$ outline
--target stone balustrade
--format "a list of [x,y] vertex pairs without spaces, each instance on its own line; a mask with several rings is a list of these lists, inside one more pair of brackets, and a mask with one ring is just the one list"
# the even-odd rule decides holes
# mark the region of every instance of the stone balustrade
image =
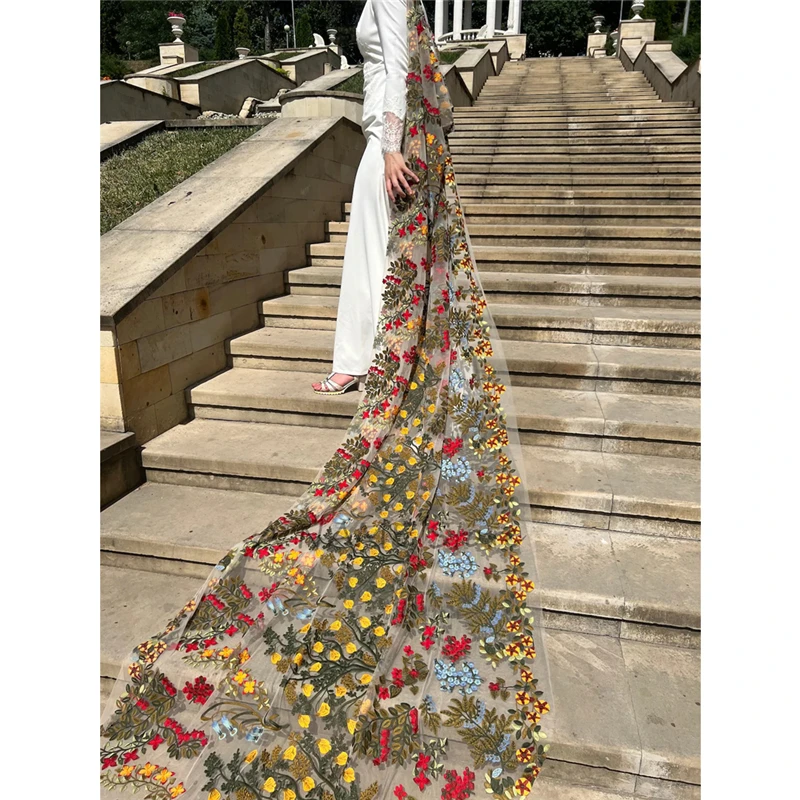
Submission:
[[306,246],[324,239],[326,222],[340,219],[342,203],[351,199],[353,179],[365,145],[361,130],[343,117],[311,119],[278,119],[101,237],[101,430],[135,433],[139,445],[188,418],[184,390],[227,366],[226,340],[259,326],[258,301],[284,293],[284,271],[306,265]]

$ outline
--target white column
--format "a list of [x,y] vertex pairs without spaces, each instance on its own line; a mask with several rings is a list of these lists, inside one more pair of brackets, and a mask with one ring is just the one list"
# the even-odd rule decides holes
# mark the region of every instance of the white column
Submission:
[[445,33],[445,0],[436,0],[435,4],[434,19],[434,34],[436,39],[439,40],[441,36]]
[[497,0],[486,0],[486,15],[487,37],[493,37],[496,23],[496,4]]
[[461,40],[461,32],[463,28],[463,4],[464,0],[454,0],[453,25],[453,40]]
[[510,0],[509,17],[509,23],[508,27],[511,32],[515,34],[519,34],[521,30],[521,10],[522,0]]

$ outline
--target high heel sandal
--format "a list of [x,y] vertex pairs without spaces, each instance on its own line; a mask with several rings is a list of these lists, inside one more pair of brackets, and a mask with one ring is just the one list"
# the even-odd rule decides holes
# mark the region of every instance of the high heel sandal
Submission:
[[364,384],[365,376],[355,376],[345,384],[341,385],[331,380],[332,375],[337,373],[331,372],[320,384],[320,389],[312,389],[316,394],[323,395],[332,395],[337,396],[343,394],[355,386],[359,390],[364,389]]

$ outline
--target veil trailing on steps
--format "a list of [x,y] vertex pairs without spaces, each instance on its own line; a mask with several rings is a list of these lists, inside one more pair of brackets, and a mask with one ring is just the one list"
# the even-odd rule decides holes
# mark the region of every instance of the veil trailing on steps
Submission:
[[297,503],[260,533],[235,546],[165,630],[134,649],[106,706],[102,728],[101,779],[106,789],[137,789],[150,799],[323,800],[464,800],[474,794],[506,798],[528,795],[548,749],[540,723],[547,720],[549,687],[541,646],[529,506],[520,473],[521,456],[504,361],[474,265],[445,134],[452,126],[452,112],[422,0],[408,0],[409,57],[404,156],[420,180],[413,197],[392,211],[382,312],[364,396],[341,444]]

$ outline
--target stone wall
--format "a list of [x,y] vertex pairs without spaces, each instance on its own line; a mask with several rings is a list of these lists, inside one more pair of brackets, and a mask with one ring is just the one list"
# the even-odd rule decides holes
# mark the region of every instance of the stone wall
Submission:
[[492,54],[488,48],[473,48],[468,50],[457,60],[455,65],[473,99],[476,98],[482,89],[488,77],[496,75]]
[[281,67],[287,70],[298,87],[305,82],[312,80],[339,68],[341,63],[341,58],[335,50],[326,47],[313,49],[306,52],[280,62]]
[[200,109],[195,106],[123,81],[101,81],[101,115],[100,122],[142,120],[187,119],[198,117]]
[[280,99],[282,117],[311,117],[344,116],[361,126],[363,115],[363,97],[352,93],[320,90],[309,90],[299,89],[282,95]]
[[226,339],[259,327],[258,301],[284,293],[284,271],[306,265],[306,245],[324,240],[326,222],[341,219],[342,203],[350,200],[356,169],[365,145],[360,129],[347,119],[277,120],[101,238],[101,429],[134,432],[140,445],[188,418],[184,390],[227,367]]
[[275,97],[280,89],[294,89],[296,84],[257,59],[248,58],[233,62],[184,78],[176,78],[180,86],[180,94],[183,101],[200,106],[201,111],[210,110],[233,114],[238,114],[246,97],[254,97],[265,100]]

